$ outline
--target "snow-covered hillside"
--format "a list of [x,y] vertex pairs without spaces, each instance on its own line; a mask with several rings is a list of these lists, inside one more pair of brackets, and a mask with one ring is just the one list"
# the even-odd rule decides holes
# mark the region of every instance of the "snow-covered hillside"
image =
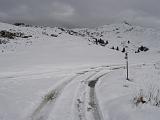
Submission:
[[138,51],[138,48],[142,46],[144,46],[150,49],[151,50],[159,49],[160,39],[159,41],[160,35],[160,30],[158,30],[151,28],[144,28],[139,26],[135,26],[130,24],[126,22],[121,22],[123,23],[107,25],[93,29],[87,29],[89,28],[83,29],[75,29],[75,31],[76,31],[88,37],[89,40],[95,44],[97,44],[111,48],[116,50],[117,46],[118,47],[118,51],[120,51],[124,50],[122,49],[127,47],[127,49],[133,52],[138,53],[142,51]]
[[[17,26],[4,23],[0,23],[0,120],[136,120],[158,120],[160,116],[159,113],[160,109],[159,108],[160,99],[159,95],[160,83],[159,79],[160,67],[160,53],[159,49],[160,43],[160,34],[158,30],[149,28],[144,28],[137,26],[133,26],[129,24],[125,23],[108,25],[93,29],[71,29],[29,26]],[[130,81],[126,81],[124,53],[128,51],[129,53],[129,75]],[[142,90],[144,101],[137,102]],[[149,49],[145,51],[138,48],[142,46]],[[148,93],[152,93],[152,98],[150,101]],[[120,52],[124,49],[125,47],[125,52]]]

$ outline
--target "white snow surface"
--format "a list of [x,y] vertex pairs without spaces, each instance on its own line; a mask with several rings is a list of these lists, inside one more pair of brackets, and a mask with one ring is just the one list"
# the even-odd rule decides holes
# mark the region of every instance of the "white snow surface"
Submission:
[[[151,103],[140,104],[136,106],[133,101],[134,97],[138,94],[141,89],[146,92],[152,87],[153,88],[160,89],[160,55],[159,48],[160,44],[159,42],[160,36],[158,30],[148,28],[136,27],[132,33],[121,33],[125,41],[129,39],[132,41],[132,45],[142,43],[151,49],[149,51],[136,54],[132,52],[129,52],[129,75],[130,81],[126,81],[126,74],[124,53],[109,49],[109,47],[104,47],[95,45],[86,40],[86,37],[70,35],[67,33],[57,28],[41,27],[28,27],[16,26],[4,23],[0,23],[0,30],[5,30],[15,32],[21,32],[27,35],[33,35],[29,38],[21,38],[9,39],[9,43],[0,45],[0,49],[2,52],[0,54],[0,120],[159,120],[160,116],[160,107],[152,105]],[[117,24],[115,25],[109,25],[97,28],[96,31],[101,32],[107,31],[104,38],[108,36],[108,38],[115,46],[115,44],[119,45],[115,33],[111,30],[118,26],[119,30],[123,31],[130,26],[122,24]],[[75,31],[84,32],[79,29],[75,29]],[[57,37],[52,37],[51,34],[57,35]],[[7,39],[5,38],[0,38],[1,39]]]

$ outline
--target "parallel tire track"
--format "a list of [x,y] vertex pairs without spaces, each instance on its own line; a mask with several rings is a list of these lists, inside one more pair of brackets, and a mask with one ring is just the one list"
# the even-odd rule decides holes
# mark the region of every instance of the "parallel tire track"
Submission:
[[43,100],[40,104],[34,111],[31,115],[29,119],[30,120],[46,120],[48,118],[49,114],[51,111],[57,99],[61,94],[62,93],[64,88],[74,80],[78,77],[80,77],[80,76],[92,71],[96,71],[96,69],[100,69],[98,71],[101,69],[104,69],[101,67],[102,68],[97,67],[97,68],[91,70],[85,71],[81,71],[83,72],[78,73],[73,77],[71,79],[67,80],[61,84],[59,85],[51,91],[46,95],[45,96]]
[[97,74],[95,73],[97,73],[101,70],[97,71],[96,71],[84,80],[82,81],[81,81],[78,92],[76,94],[76,98],[75,109],[77,113],[76,115],[78,118],[78,120],[87,120],[85,112],[86,107],[85,106],[86,102],[85,98],[86,100],[86,91],[85,90],[87,86],[88,80],[95,75]]
[[[89,70],[83,71],[79,73],[78,73],[70,79],[65,81],[56,87],[46,95],[45,96],[43,100],[40,104],[34,111],[31,115],[29,119],[30,120],[47,120],[51,111],[54,107],[54,103],[55,104],[57,99],[61,94],[66,87],[68,85],[73,81],[77,79],[79,77],[86,74],[86,73],[93,72],[93,74],[89,75],[87,78],[82,81],[79,87],[78,93],[76,93],[76,108],[78,115],[79,120],[87,120],[86,113],[86,104],[85,106],[87,100],[86,99],[86,94],[90,94],[89,95],[89,103],[92,108],[92,115],[94,119],[95,120],[103,120],[102,112],[101,112],[96,95],[95,90],[95,86],[98,80],[102,77],[108,73],[108,72],[101,75],[95,78],[94,80],[90,81],[90,77],[91,78],[97,75],[99,72],[104,70],[104,69],[109,66],[102,66],[100,67],[96,67]],[[86,93],[85,94],[85,89],[88,88],[89,85],[89,91]]]
[[[88,104],[92,107],[92,111],[89,112],[92,112],[92,116],[94,117],[94,120],[103,120],[103,117],[99,107],[98,102],[96,97],[95,88],[96,82],[102,77],[108,73],[105,73],[97,77],[94,78],[94,77],[95,76],[104,69],[100,69],[98,70],[97,70],[92,74],[88,77],[82,81],[81,80],[81,84],[80,84],[78,92],[76,94],[76,100],[75,109],[77,114],[74,116],[78,116],[73,119],[74,120],[74,119],[83,120],[87,120],[87,114],[86,116],[87,109],[86,104]],[[89,94],[89,104],[87,101],[86,95]],[[91,81],[90,82],[91,77],[95,79]],[[89,91],[84,91],[87,90],[87,89],[89,85]]]

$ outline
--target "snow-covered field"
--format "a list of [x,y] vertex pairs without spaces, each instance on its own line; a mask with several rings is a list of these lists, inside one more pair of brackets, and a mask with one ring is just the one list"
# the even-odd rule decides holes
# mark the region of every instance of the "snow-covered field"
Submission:
[[[95,30],[105,33],[102,39],[106,38],[109,42],[108,47],[105,47],[93,44],[87,40],[89,36],[71,35],[57,28],[41,27],[28,27],[16,26],[3,23],[0,23],[0,30],[6,30],[12,32],[20,32],[32,37],[25,38],[17,37],[14,39],[0,38],[2,40],[9,40],[9,43],[0,45],[1,54],[0,52],[0,120],[159,120],[160,116],[159,113],[160,111],[159,106],[154,104],[154,100],[149,102],[147,94],[151,91],[155,94],[160,88],[160,65],[159,38],[160,40],[158,29],[157,31],[149,28],[136,27],[132,33],[120,33],[123,38],[116,43],[116,37],[114,32],[108,30],[115,29],[115,25],[107,26]],[[119,46],[121,42],[128,41],[129,35],[131,43],[129,51],[129,75],[130,81],[126,81],[126,74],[124,53],[110,49],[112,45]],[[136,54],[131,51],[142,45],[149,47],[149,51]],[[143,94],[145,101],[144,105],[140,102],[136,105],[134,98],[140,94],[140,90],[144,92]],[[126,26],[118,24],[119,31],[122,32],[126,30]],[[84,30],[74,29],[80,33]],[[160,96],[156,97],[160,100]]]

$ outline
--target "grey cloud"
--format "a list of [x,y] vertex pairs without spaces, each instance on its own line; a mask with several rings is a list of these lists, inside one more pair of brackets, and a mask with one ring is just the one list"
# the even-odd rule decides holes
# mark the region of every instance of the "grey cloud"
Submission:
[[13,21],[22,21],[35,24],[50,25],[55,26],[59,25],[68,26],[82,26],[86,27],[95,26],[111,23],[125,19],[133,23],[146,25],[147,26],[156,26],[160,25],[160,13],[159,15],[160,7],[159,8],[160,1],[158,0],[0,0],[0,20]]

